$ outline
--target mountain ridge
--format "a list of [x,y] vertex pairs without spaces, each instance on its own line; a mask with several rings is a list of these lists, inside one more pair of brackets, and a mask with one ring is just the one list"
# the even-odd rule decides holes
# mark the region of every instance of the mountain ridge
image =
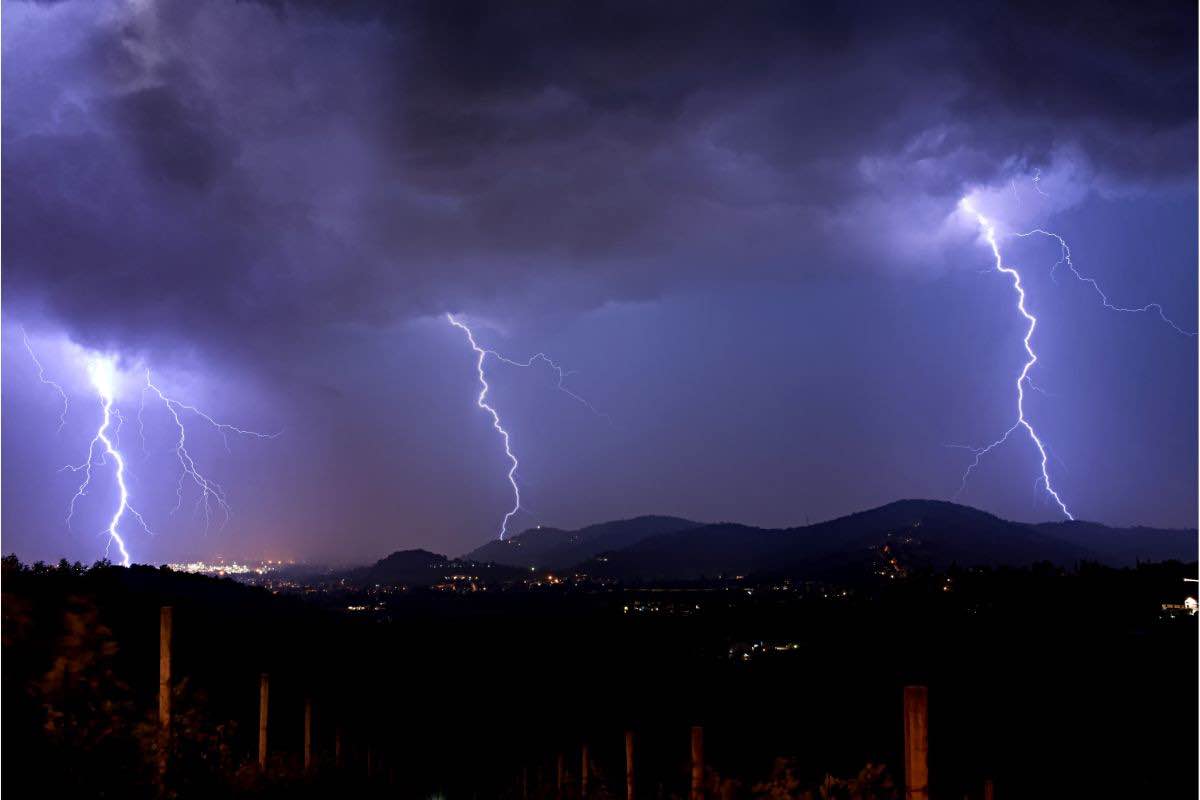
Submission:
[[637,517],[594,524],[575,530],[541,527],[532,528],[502,540],[495,539],[461,556],[465,560],[528,568],[543,568],[558,569],[573,566],[605,551],[620,549],[652,535],[675,532],[699,526],[704,524],[682,518],[662,515],[643,515]]
[[589,574],[621,579],[684,580],[735,574],[775,574],[818,575],[875,567],[883,548],[902,547],[913,565],[930,567],[1023,565],[1045,560],[1064,565],[1086,560],[1127,567],[1139,560],[1195,560],[1197,537],[1195,529],[1117,528],[1089,522],[1019,523],[972,507],[939,500],[905,499],[818,523],[788,528],[761,528],[733,523],[698,523],[676,517],[645,516],[594,525],[570,532],[555,528],[530,529],[503,541],[492,541],[462,557],[469,561],[551,569],[576,568]]

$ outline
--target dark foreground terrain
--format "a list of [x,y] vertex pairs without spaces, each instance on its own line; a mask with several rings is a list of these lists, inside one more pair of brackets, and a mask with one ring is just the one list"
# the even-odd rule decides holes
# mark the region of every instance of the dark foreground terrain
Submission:
[[[654,585],[563,583],[442,591],[421,587],[380,587],[364,610],[349,611],[340,595],[297,588],[291,594],[148,567],[26,567],[9,558],[3,576],[3,789],[13,797],[451,797],[556,797],[559,755],[563,760],[563,797],[579,797],[582,745],[589,753],[589,797],[625,797],[624,733],[634,732],[637,797],[687,797],[690,726],[703,725],[710,797],[902,797],[901,689],[910,683],[929,686],[931,788],[933,798],[981,797],[985,780],[993,780],[997,797],[1196,797],[1197,619],[1172,606],[1195,592],[1195,567],[1172,562],[1119,569],[1099,566],[873,571],[837,582],[701,581]],[[174,606],[174,731],[166,775],[159,778],[156,727],[160,605]],[[270,674],[269,760],[265,773],[256,767],[260,673]],[[312,699],[314,765],[306,776],[301,762],[305,697]],[[334,751],[338,729],[342,740],[340,769]]]

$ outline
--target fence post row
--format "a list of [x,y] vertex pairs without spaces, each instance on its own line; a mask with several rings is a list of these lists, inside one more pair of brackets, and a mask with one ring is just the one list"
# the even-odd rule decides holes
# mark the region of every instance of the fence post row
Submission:
[[[904,779],[906,800],[929,800],[928,747],[928,686],[912,685],[903,688],[904,742]],[[173,606],[160,606],[159,632],[159,674],[158,715],[160,748],[159,765],[160,778],[165,775],[171,735],[172,646],[173,634]],[[689,800],[704,800],[704,750],[702,726],[693,725],[690,730],[690,752],[691,760]],[[269,673],[260,674],[258,741],[258,767],[266,770],[268,748]],[[313,768],[313,708],[311,696],[305,695],[304,707],[303,752],[304,771],[310,774]],[[635,800],[634,735],[631,729],[624,732],[625,800]],[[582,800],[586,800],[590,787],[590,761],[588,744],[581,745],[580,783]],[[334,736],[334,766],[340,770],[344,765],[343,726],[337,723]],[[564,754],[557,754],[556,797],[564,798],[566,771]],[[365,764],[368,778],[374,777],[376,756],[373,746],[368,744]],[[521,767],[521,797],[528,798],[528,767]],[[989,778],[984,781],[983,794],[985,800],[994,800],[994,782]],[[394,766],[389,764],[389,784],[394,780]]]

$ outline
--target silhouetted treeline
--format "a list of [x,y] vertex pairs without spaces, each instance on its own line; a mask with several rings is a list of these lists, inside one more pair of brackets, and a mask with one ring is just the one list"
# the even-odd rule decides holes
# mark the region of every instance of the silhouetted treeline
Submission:
[[[711,586],[459,594],[413,591],[388,595],[379,614],[347,613],[337,595],[287,596],[236,583],[146,567],[21,565],[11,556],[3,562],[4,790],[43,797],[272,796],[520,797],[522,775],[529,798],[555,796],[559,754],[566,764],[567,796],[578,796],[580,745],[587,743],[592,763],[590,797],[624,796],[623,731],[636,732],[639,798],[687,796],[688,727],[702,723],[713,797],[895,797],[901,781],[900,687],[913,682],[930,686],[930,750],[933,797],[978,797],[988,777],[1003,797],[1196,795],[1196,620],[1165,616],[1161,604],[1182,602],[1196,567],[1171,562],[1118,570],[1084,564],[1069,572],[1046,564],[1030,569],[962,569],[803,587]],[[155,723],[159,606],[174,606],[175,722],[169,774],[158,780]],[[255,767],[259,674],[271,674],[270,763],[265,776]],[[313,697],[315,771],[305,777],[301,762],[304,697]],[[334,765],[334,735],[343,729],[343,769]]]

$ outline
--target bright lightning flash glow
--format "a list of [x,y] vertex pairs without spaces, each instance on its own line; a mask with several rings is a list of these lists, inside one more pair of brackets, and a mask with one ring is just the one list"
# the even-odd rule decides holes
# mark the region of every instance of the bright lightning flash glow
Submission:
[[[120,530],[121,522],[127,512],[134,517],[147,533],[152,533],[144,518],[130,503],[129,490],[126,482],[125,461],[114,441],[123,419],[114,406],[116,371],[115,362],[109,357],[95,357],[88,364],[87,371],[91,382],[100,399],[103,413],[101,423],[89,446],[86,461],[81,465],[64,467],[74,472],[84,472],[84,478],[70,502],[67,519],[68,525],[74,513],[76,501],[88,491],[92,478],[93,464],[106,465],[111,458],[114,467],[114,476],[118,490],[118,503],[105,531],[109,535],[106,551],[115,544],[121,556],[121,562],[125,567],[130,565],[130,556]],[[119,422],[111,437],[109,431],[114,415]]]
[[[117,505],[104,532],[108,535],[106,554],[114,544],[120,553],[122,564],[129,566],[130,555],[121,531],[122,522],[127,514],[133,517],[147,533],[153,533],[141,513],[131,505],[125,458],[122,454],[119,435],[125,419],[115,405],[118,377],[115,359],[109,356],[89,356],[86,366],[88,377],[101,402],[102,414],[101,423],[89,445],[86,460],[81,464],[64,466],[61,470],[83,474],[83,480],[68,504],[67,525],[71,525],[78,500],[89,492],[92,485],[93,467],[113,464],[118,493]],[[147,369],[138,420],[144,451],[145,441],[143,418],[146,392],[153,392],[162,402],[172,417],[177,433],[172,450],[181,467],[176,487],[177,503],[172,515],[182,506],[185,483],[190,480],[200,491],[195,508],[204,512],[206,531],[210,524],[214,506],[222,512],[225,525],[230,517],[230,509],[223,486],[202,473],[187,446],[187,432],[184,422],[184,415],[193,415],[219,432],[228,452],[230,435],[265,439],[278,437],[281,433],[263,433],[220,422],[196,407],[168,396],[151,380],[151,373]],[[58,429],[64,427],[68,406],[68,397],[61,385],[48,378],[23,329],[23,344],[37,368],[39,382],[54,388],[62,400]]]
[[519,463],[511,448],[510,435],[503,426],[497,411],[487,401],[487,395],[490,388],[485,376],[484,361],[490,351],[479,346],[470,328],[448,313],[447,318],[450,324],[463,331],[477,356],[476,369],[479,382],[482,387],[477,399],[477,406],[488,413],[492,419],[494,429],[501,435],[506,455],[510,462],[507,478],[512,488],[514,497],[514,506],[503,516],[499,537],[502,541],[507,536],[507,526],[510,519],[520,510],[521,502],[520,490],[515,478]]
[[1011,278],[1017,297],[1017,309],[1028,323],[1023,344],[1028,357],[1016,379],[1017,401],[1017,418],[1013,425],[998,439],[985,447],[973,449],[975,458],[964,473],[958,495],[964,490],[969,477],[984,455],[1002,444],[1019,428],[1024,428],[1038,451],[1040,458],[1041,476],[1038,481],[1052,498],[1067,519],[1075,519],[1064,502],[1052,485],[1047,465],[1048,457],[1046,448],[1026,416],[1024,407],[1025,387],[1029,380],[1029,372],[1039,360],[1031,344],[1038,320],[1028,311],[1025,303],[1026,294],[1017,270],[1004,264],[998,244],[995,226],[982,214],[975,210],[965,198],[961,206],[976,218],[994,257],[995,269]]

